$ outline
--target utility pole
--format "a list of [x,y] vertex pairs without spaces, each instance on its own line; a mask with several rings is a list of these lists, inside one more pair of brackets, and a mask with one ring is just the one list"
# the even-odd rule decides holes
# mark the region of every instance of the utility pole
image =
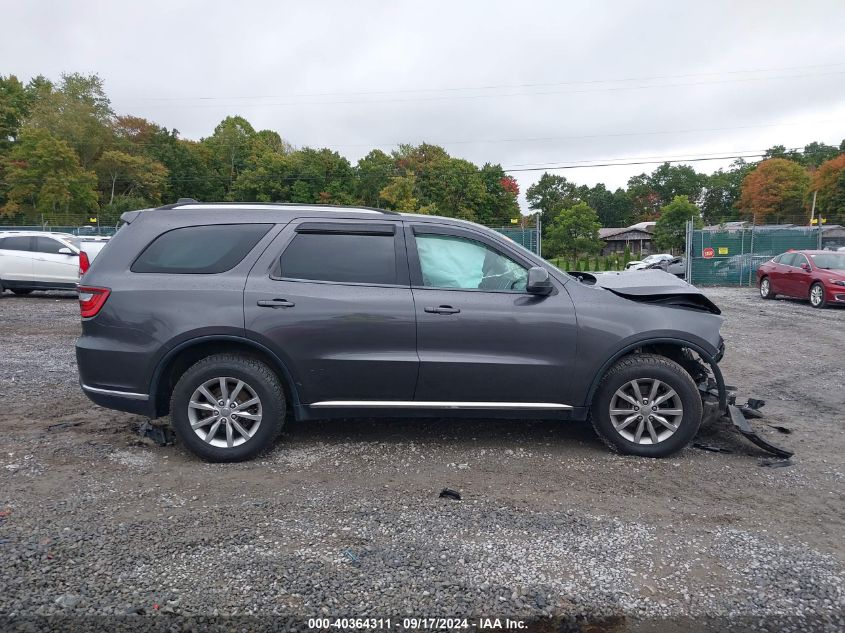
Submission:
[[814,218],[815,218],[815,213],[816,201],[817,191],[813,191],[813,196],[811,210],[810,226],[812,226]]

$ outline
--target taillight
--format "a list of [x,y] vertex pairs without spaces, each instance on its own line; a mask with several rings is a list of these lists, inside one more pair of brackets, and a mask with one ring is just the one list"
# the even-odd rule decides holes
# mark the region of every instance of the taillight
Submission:
[[97,315],[106,301],[110,293],[109,288],[103,288],[80,286],[78,290],[81,315],[82,318],[89,318]]
[[90,261],[87,255],[84,251],[79,251],[79,276],[81,277],[90,267]]

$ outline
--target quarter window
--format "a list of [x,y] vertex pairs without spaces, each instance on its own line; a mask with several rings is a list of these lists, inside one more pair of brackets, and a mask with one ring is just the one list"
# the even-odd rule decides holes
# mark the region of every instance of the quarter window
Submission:
[[382,284],[396,284],[397,280],[395,238],[393,234],[299,232],[280,256],[280,276],[284,278],[347,283]]
[[424,287],[445,288],[524,291],[527,283],[528,271],[524,267],[489,247],[477,241],[459,237],[433,234],[415,236]]
[[131,270],[136,273],[209,274],[224,272],[236,266],[269,230],[272,224],[228,224],[224,225],[192,226],[175,229],[161,235],[148,245],[132,265]]
[[48,237],[36,236],[35,252],[51,254],[58,254],[60,249],[64,248],[68,248],[66,245],[55,239]]

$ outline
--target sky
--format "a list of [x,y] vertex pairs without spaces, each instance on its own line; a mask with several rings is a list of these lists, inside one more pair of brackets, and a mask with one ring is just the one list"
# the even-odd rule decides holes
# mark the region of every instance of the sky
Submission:
[[[845,136],[845,5],[842,0],[627,1],[571,0],[567,2],[433,1],[337,1],[283,2],[278,0],[130,2],[79,0],[72,2],[0,0],[0,13],[6,26],[0,41],[0,74],[14,74],[24,81],[38,74],[57,79],[62,72],[98,73],[117,113],[146,117],[193,140],[208,136],[225,115],[244,115],[256,129],[273,129],[294,146],[331,147],[354,162],[375,147],[388,151],[399,143],[433,143],[477,164],[499,163],[516,177],[523,192],[548,169],[580,184],[624,187],[629,177],[655,169],[656,164],[618,165],[622,163],[751,155],[777,144],[798,148],[815,140],[837,145]],[[707,172],[729,165],[732,159],[690,162],[698,170]]]

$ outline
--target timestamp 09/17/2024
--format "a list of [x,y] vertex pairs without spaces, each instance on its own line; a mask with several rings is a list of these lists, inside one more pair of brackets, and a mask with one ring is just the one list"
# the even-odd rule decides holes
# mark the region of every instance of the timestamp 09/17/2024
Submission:
[[434,630],[438,631],[483,630],[519,630],[527,628],[527,623],[520,619],[491,617],[471,618],[445,617],[405,617],[401,618],[355,617],[320,617],[307,619],[308,630],[318,631],[401,630],[417,631]]

